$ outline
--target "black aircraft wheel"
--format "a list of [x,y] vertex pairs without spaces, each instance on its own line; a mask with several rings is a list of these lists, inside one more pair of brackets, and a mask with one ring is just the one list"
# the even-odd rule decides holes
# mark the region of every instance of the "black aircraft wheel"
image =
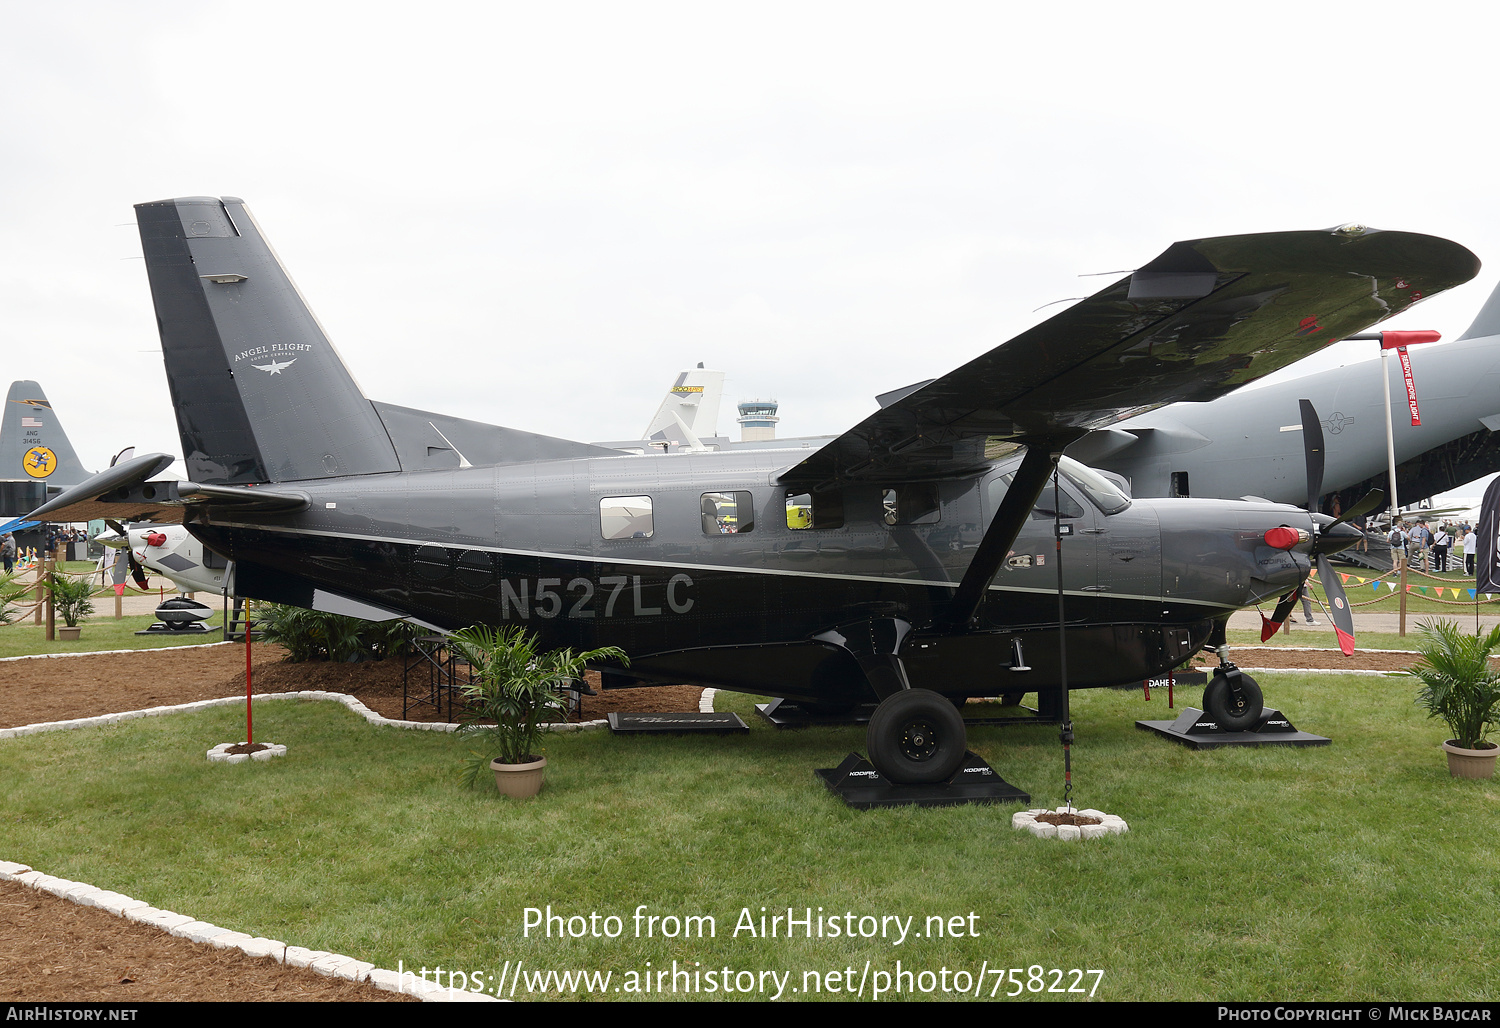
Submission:
[[871,763],[888,781],[905,784],[945,782],[961,767],[966,750],[966,733],[962,718],[950,699],[931,690],[914,689],[901,691],[882,701],[872,716],[867,729],[867,741]]
[[1228,677],[1222,674],[1215,675],[1205,688],[1203,699],[1205,712],[1224,731],[1247,731],[1256,727],[1263,711],[1263,693],[1257,682],[1250,675],[1240,672],[1240,695],[1237,700],[1231,689]]

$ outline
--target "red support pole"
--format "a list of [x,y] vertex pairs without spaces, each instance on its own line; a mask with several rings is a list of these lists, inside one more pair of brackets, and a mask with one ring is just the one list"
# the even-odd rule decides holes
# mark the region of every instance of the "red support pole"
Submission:
[[252,623],[247,619],[245,623],[246,678],[246,703],[247,743],[253,743],[253,728],[251,710],[251,673],[252,669],[251,656],[252,652],[251,643],[251,634]]

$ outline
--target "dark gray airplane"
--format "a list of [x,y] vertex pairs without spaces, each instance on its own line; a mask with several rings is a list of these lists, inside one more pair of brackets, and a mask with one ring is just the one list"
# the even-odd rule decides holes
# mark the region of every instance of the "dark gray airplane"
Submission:
[[[35,516],[175,519],[234,564],[236,594],[375,619],[405,618],[446,631],[478,622],[528,626],[550,647],[620,645],[630,656],[629,677],[646,683],[691,681],[834,708],[879,698],[867,735],[872,763],[893,782],[944,781],[962,765],[965,728],[953,701],[968,696],[1115,685],[1166,671],[1206,646],[1217,647],[1223,667],[1205,694],[1210,713],[1228,727],[1253,725],[1262,710],[1258,686],[1228,663],[1223,628],[1234,609],[1296,589],[1315,560],[1350,543],[1353,529],[1289,505],[1200,499],[1136,501],[1060,451],[1085,433],[1166,402],[1212,399],[1475,275],[1479,262],[1468,250],[1440,238],[1357,227],[1179,242],[1129,276],[949,374],[895,398],[845,434],[812,452],[742,451],[634,456],[365,399],[239,199],[198,197],[139,204],[137,215],[190,482],[152,481],[171,458],[151,454],[118,465],[43,506]],[[1058,591],[1065,597],[1066,681],[1059,649]]]
[[[1297,400],[1308,397],[1319,413],[1328,442],[1323,508],[1328,510],[1336,493],[1343,510],[1371,489],[1388,485],[1385,420],[1393,417],[1399,502],[1410,504],[1500,470],[1500,288],[1495,289],[1472,324],[1457,340],[1414,347],[1410,352],[1422,424],[1412,426],[1401,369],[1395,360],[1360,362],[1261,387],[1237,391],[1208,403],[1177,403],[1093,432],[1070,447],[1069,456],[1128,478],[1133,496],[1263,497],[1280,502],[1303,502],[1304,492],[1302,428]],[[1389,377],[1391,407],[1386,408],[1381,372]]]

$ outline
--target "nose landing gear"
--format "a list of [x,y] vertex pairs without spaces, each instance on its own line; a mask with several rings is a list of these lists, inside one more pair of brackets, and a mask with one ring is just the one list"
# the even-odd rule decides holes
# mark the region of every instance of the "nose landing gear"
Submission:
[[1228,645],[1222,644],[1217,647],[1220,663],[1214,675],[1205,688],[1203,696],[1204,711],[1223,730],[1228,732],[1251,731],[1258,726],[1264,710],[1263,693],[1255,679],[1238,669],[1236,665],[1228,660]]

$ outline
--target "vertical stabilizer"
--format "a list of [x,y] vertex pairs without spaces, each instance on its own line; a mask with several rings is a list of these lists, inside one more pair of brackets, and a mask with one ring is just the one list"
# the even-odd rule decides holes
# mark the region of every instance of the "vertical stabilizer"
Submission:
[[193,482],[216,484],[293,481],[400,470],[394,448],[374,408],[361,391],[240,199],[192,196],[135,206],[188,475]]
[[1463,339],[1500,335],[1500,286],[1496,287],[1480,310],[1471,326],[1458,338]]
[[34,381],[16,381],[11,385],[0,421],[0,479],[43,482],[53,491],[85,481],[92,474],[82,466],[56,415],[39,384]]
[[705,369],[700,364],[697,368],[681,372],[649,424],[643,438],[658,443],[668,441],[696,448],[693,440],[716,435],[716,428],[725,372]]

